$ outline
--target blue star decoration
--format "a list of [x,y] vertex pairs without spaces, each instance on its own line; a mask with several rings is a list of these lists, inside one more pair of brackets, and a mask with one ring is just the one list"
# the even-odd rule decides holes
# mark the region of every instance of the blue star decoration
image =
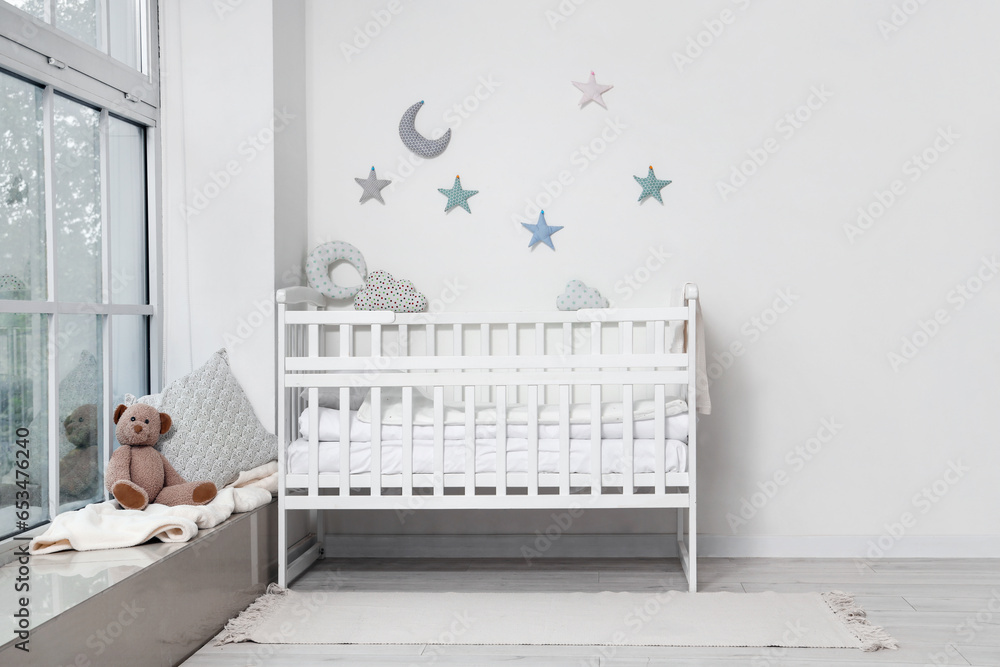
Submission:
[[521,223],[523,227],[531,231],[533,235],[529,243],[529,247],[532,247],[539,242],[543,242],[554,250],[554,246],[551,239],[551,235],[564,228],[561,226],[550,226],[545,222],[544,211],[541,210],[537,224],[531,225],[525,223]]
[[463,190],[460,181],[460,176],[456,175],[454,186],[450,189],[439,188],[438,191],[446,196],[448,200],[446,205],[445,212],[449,211],[457,206],[460,206],[470,213],[472,213],[467,201],[471,197],[480,191],[472,190]]
[[650,166],[647,177],[643,178],[636,176],[633,178],[642,186],[642,191],[638,200],[640,202],[653,195],[662,205],[663,201],[661,195],[660,190],[673,182],[669,180],[661,180],[657,179],[652,166]]

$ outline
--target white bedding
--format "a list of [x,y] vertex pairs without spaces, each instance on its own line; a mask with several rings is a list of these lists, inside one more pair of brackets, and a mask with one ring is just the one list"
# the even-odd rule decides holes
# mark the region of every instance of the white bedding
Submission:
[[[602,469],[605,474],[622,472],[624,447],[622,439],[604,438],[602,442]],[[655,467],[655,440],[637,438],[634,442],[634,473],[652,473]],[[587,440],[570,439],[570,473],[591,473],[591,442]],[[413,473],[434,473],[434,441],[415,439],[413,443]],[[287,467],[289,474],[308,474],[308,439],[301,438],[289,444],[287,451]],[[507,472],[527,472],[528,442],[523,438],[508,438],[507,443]],[[539,473],[555,473],[559,471],[559,439],[544,438],[539,440]],[[496,471],[496,440],[483,438],[476,441],[476,473],[491,473]],[[464,440],[445,440],[444,473],[464,472],[466,450]],[[670,439],[665,441],[665,472],[686,472],[687,446],[682,442]],[[382,442],[381,454],[382,474],[402,473],[402,444],[399,440]],[[335,473],[340,471],[340,442],[319,442],[319,472]],[[371,441],[351,442],[351,473],[366,473],[371,471]]]
[[[381,423],[391,425],[401,425],[403,408],[402,401],[402,389],[398,387],[386,387],[381,390]],[[433,400],[422,393],[417,387],[412,394],[412,415],[414,425],[434,425]],[[464,405],[445,402],[443,406],[443,424],[448,425],[464,424],[466,420]],[[608,402],[602,403],[600,422],[608,424],[623,421],[624,411],[622,402]],[[589,403],[578,403],[569,405],[569,420],[571,424],[591,423],[591,407]],[[560,424],[559,404],[541,404],[538,413],[538,423],[543,424]],[[654,400],[640,399],[633,402],[633,420],[654,419]],[[506,423],[511,424],[528,424],[528,407],[523,404],[513,404],[507,407]],[[475,411],[475,424],[497,424],[497,411],[495,405],[477,405]],[[688,412],[686,402],[678,398],[669,398],[664,405],[665,415],[669,417]],[[364,423],[371,423],[371,396],[370,391],[357,411],[357,418]]]
[[[340,411],[329,408],[318,408],[319,418],[318,440],[333,442],[340,440]],[[686,442],[688,434],[688,413],[684,411],[665,418],[665,438]],[[350,411],[350,437],[353,442],[371,442],[372,426],[354,411]],[[648,418],[633,421],[633,437],[637,439],[655,439],[654,419]],[[601,424],[601,438],[622,440],[624,427],[620,419]],[[570,439],[589,441],[591,435],[591,424],[589,419],[570,424]],[[540,439],[559,439],[558,415],[555,423],[539,418],[538,434]],[[465,441],[464,415],[462,421],[444,425],[444,436],[446,440]],[[401,441],[404,432],[400,425],[383,422],[381,436],[382,442]],[[518,422],[507,422],[507,435],[509,439],[528,437],[528,427],[525,419]],[[477,439],[496,439],[497,429],[494,423],[477,423],[475,430]],[[433,441],[434,436],[433,425],[417,424],[413,428],[413,439]],[[308,410],[304,410],[299,419],[299,433],[307,440],[310,432]]]

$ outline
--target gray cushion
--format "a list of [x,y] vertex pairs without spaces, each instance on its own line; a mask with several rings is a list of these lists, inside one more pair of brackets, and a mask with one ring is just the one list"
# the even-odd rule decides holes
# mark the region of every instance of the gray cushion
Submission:
[[171,430],[161,436],[157,447],[186,481],[210,480],[220,488],[235,480],[241,471],[248,470],[277,458],[277,439],[259,421],[248,398],[231,372],[225,350],[219,350],[202,367],[171,383],[159,394],[136,399],[170,415],[172,420]]

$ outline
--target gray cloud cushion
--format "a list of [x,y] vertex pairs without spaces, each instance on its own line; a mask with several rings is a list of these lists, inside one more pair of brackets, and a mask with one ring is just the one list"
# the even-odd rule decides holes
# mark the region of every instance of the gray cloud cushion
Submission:
[[172,428],[161,437],[156,446],[187,481],[211,480],[220,488],[235,480],[240,471],[248,470],[277,458],[277,438],[265,429],[255,414],[252,405],[231,371],[225,351],[220,349],[201,367],[169,384],[162,393],[137,399],[169,414],[172,419]]

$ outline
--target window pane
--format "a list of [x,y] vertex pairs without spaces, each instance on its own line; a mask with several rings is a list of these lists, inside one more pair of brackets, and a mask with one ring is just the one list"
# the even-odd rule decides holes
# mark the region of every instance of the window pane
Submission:
[[44,202],[42,88],[0,72],[0,299],[47,299],[47,271]]
[[112,317],[112,332],[113,378],[112,389],[114,406],[123,402],[126,392],[140,397],[149,393],[149,382],[148,375],[149,358],[147,317],[143,316],[124,315]]
[[55,14],[55,27],[91,46],[99,49],[99,39],[98,0],[57,0]]
[[144,29],[140,24],[140,0],[108,0],[108,6],[110,25],[109,51],[111,56],[137,70],[142,70],[141,54],[142,34]]
[[[48,382],[48,316],[35,314],[5,314],[0,314],[0,442],[4,443],[0,450],[0,540],[48,520]],[[26,500],[28,516],[20,515]]]
[[59,372],[59,401],[60,503],[94,499],[102,489],[103,470],[100,444],[105,418],[103,399],[103,378],[101,317],[92,315],[60,315],[57,341]]
[[45,14],[45,2],[42,0],[4,0],[9,4],[38,18],[44,20]]
[[99,148],[99,112],[72,100],[56,95],[53,118],[54,140],[53,188],[54,192],[54,219],[57,250],[57,300],[67,302],[101,302],[102,284],[101,187]]
[[110,190],[109,203],[110,245],[112,261],[110,293],[112,303],[133,304],[147,304],[146,283],[146,197],[144,131],[139,126],[111,117],[109,124],[109,146]]

